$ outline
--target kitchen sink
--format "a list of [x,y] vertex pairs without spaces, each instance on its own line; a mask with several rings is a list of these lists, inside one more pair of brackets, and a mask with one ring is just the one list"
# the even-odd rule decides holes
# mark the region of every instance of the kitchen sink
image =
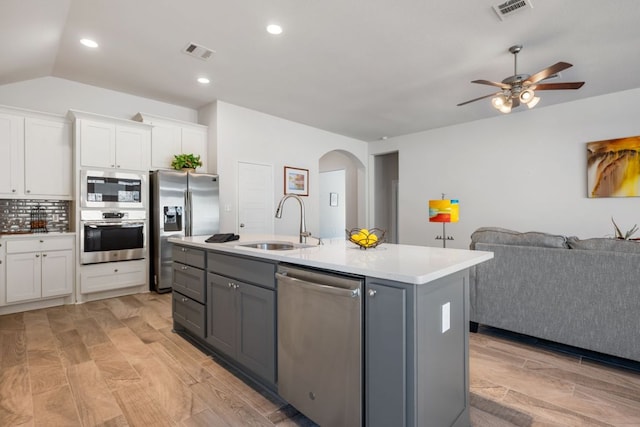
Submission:
[[237,246],[243,247],[267,250],[277,251],[298,249],[303,248],[312,247],[313,245],[298,244],[289,242],[256,242],[252,243],[241,244]]

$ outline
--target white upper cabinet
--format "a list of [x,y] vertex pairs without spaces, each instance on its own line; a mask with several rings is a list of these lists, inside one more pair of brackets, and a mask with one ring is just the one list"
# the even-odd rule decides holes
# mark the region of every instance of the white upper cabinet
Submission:
[[72,196],[72,149],[70,129],[70,123],[64,120],[56,121],[27,118],[25,120],[25,191],[27,195],[34,197],[50,197],[67,198]]
[[0,113],[0,194],[4,196],[9,196],[12,198],[23,193],[23,188],[24,182],[22,178],[24,157],[23,147],[24,117],[15,115]]
[[15,114],[10,110],[3,108],[0,112],[0,198],[45,198],[72,199],[72,143],[70,131],[70,123],[63,117],[16,109]]
[[133,118],[135,120],[152,125],[151,138],[151,169],[171,169],[171,162],[176,154],[190,154],[199,155],[203,164],[200,168],[196,168],[198,172],[207,172],[207,136],[208,128],[202,125],[175,120],[167,118],[159,117],[144,113],[139,113]]
[[76,113],[77,146],[80,153],[80,166],[147,171],[149,170],[149,156],[151,136],[150,127],[141,125],[137,123],[116,119],[108,119],[78,118]]

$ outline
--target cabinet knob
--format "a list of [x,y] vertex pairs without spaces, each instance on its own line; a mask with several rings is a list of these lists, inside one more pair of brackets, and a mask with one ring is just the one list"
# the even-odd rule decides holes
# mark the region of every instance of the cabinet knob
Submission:
[[242,222],[240,225],[241,228],[244,228],[245,226],[244,222],[243,224]]
[[182,298],[182,302],[186,303],[187,301],[188,303],[188,299],[184,297]]
[[181,270],[186,270],[189,268],[187,266],[183,266],[182,265]]
[[30,190],[26,190],[26,193],[30,193]]
[[12,189],[12,192],[15,193],[16,191],[16,189]]
[[45,253],[41,256],[45,257],[48,255]]
[[41,239],[38,241],[41,243],[45,242]]
[[114,273],[115,271],[117,274],[118,270],[119,269],[114,269]]
[[185,248],[181,248],[182,253],[183,252],[187,252],[187,249]]
[[228,282],[228,286],[229,288],[233,288],[234,286],[235,285],[231,282]]
[[114,167],[116,166],[113,164],[111,164],[112,169]]
[[368,294],[370,297],[374,297],[376,295],[377,291],[372,289],[371,288],[368,292]]
[[35,255],[36,259],[37,258],[41,256],[38,254]]

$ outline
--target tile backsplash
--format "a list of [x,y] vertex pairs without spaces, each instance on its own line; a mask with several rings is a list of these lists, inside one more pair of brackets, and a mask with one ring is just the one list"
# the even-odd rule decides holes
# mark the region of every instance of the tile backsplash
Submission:
[[53,232],[66,232],[70,230],[69,223],[70,201],[62,200],[41,200],[19,199],[0,199],[0,232],[4,233],[11,232],[41,232],[46,226],[46,231]]

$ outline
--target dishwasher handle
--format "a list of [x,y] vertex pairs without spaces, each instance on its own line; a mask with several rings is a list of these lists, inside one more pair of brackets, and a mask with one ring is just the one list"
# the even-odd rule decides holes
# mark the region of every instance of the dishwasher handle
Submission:
[[278,280],[287,281],[298,286],[305,288],[338,296],[356,298],[360,296],[360,288],[349,289],[316,283],[314,283],[289,276],[285,273],[276,272],[275,275]]

